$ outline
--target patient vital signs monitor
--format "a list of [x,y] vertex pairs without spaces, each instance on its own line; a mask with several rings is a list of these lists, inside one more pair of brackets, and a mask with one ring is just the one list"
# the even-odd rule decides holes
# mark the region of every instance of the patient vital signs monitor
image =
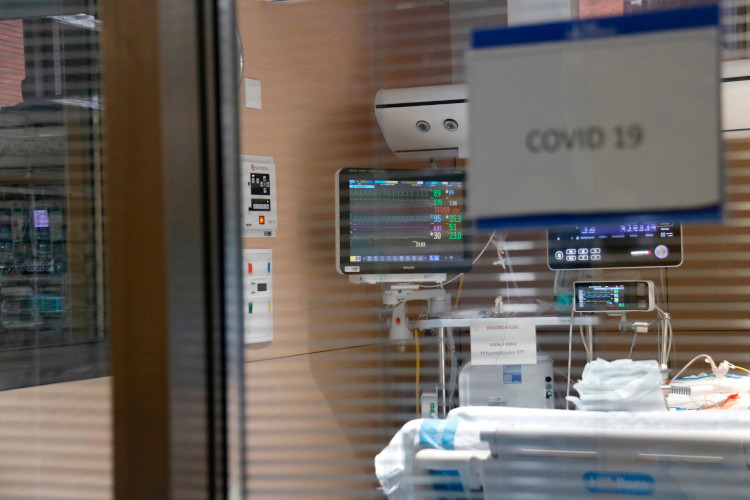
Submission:
[[682,262],[682,238],[681,225],[673,221],[642,221],[614,224],[591,224],[576,226],[552,228],[548,230],[548,266],[554,270],[604,268],[663,267],[679,266]]
[[409,170],[393,169],[389,170],[346,168],[337,172],[337,268],[340,273],[353,275],[362,274],[405,274],[462,272],[471,268],[472,260],[471,248],[467,240],[464,208],[465,184],[465,172],[454,170]]

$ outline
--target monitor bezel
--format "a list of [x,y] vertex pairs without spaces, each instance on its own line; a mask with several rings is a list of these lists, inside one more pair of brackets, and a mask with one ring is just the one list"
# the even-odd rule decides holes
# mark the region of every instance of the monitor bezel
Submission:
[[453,262],[449,261],[431,262],[361,262],[354,264],[350,262],[349,233],[349,209],[348,184],[350,178],[365,179],[381,179],[385,176],[392,180],[459,181],[463,183],[463,206],[466,207],[466,176],[464,170],[420,169],[390,169],[356,168],[341,168],[336,174],[336,268],[339,273],[347,275],[392,274],[412,275],[422,273],[460,273],[468,271],[472,268],[473,253],[468,229],[470,225],[465,219],[465,211],[463,225],[463,259]]

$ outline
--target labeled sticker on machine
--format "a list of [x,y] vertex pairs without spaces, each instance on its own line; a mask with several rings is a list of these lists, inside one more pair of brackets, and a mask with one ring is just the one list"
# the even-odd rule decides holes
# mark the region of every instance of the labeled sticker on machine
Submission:
[[[471,349],[471,359],[473,365],[513,365],[536,364],[537,360],[536,351],[536,318],[500,318],[486,319],[473,319],[470,323]],[[517,377],[520,384],[520,369]]]
[[503,371],[503,384],[522,384],[522,370],[521,365],[505,365],[502,367]]
[[648,496],[652,495],[655,491],[656,483],[653,477],[649,475],[641,473],[624,473],[610,472],[588,471],[582,475],[583,484],[590,493]]

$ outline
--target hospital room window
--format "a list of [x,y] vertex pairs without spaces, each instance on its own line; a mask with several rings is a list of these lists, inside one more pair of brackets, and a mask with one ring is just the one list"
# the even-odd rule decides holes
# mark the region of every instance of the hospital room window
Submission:
[[[681,488],[736,499],[749,483],[740,430],[750,422],[749,288],[750,258],[748,136],[740,95],[750,75],[747,47],[748,1],[648,0],[551,1],[334,0],[260,2],[239,0],[236,13],[243,60],[239,98],[242,205],[246,390],[247,493],[256,498],[518,498],[531,493],[543,498],[649,495],[665,498]],[[472,39],[481,30],[495,43],[529,43],[518,50],[518,66],[532,72],[532,51],[553,46],[550,33],[561,32],[559,43],[592,43],[549,58],[565,77],[595,66],[597,51],[616,43],[610,31],[628,25],[661,51],[667,38],[677,57],[689,60],[688,31],[661,29],[674,18],[716,38],[695,42],[717,59],[704,80],[716,99],[700,103],[723,124],[709,123],[705,142],[717,145],[716,184],[722,199],[701,220],[673,211],[585,219],[559,224],[550,216],[535,225],[482,228],[470,216],[474,207],[502,201],[470,187],[478,170],[470,109],[490,108],[492,99],[476,91]],[[661,136],[646,122],[620,121],[613,115],[627,99],[658,101],[643,82],[654,76],[637,72],[657,64],[642,50],[626,85],[595,86],[568,99],[557,122],[548,117],[560,102],[531,98],[497,121],[503,132],[513,132],[513,122],[539,121],[518,139],[530,157],[575,154],[594,165],[602,149],[636,154]],[[687,144],[703,145],[703,138],[688,139],[693,124],[674,123],[675,139],[665,162],[675,162],[669,196],[690,187],[678,168]],[[495,81],[496,100],[524,79],[523,69]],[[480,186],[508,197],[522,174]],[[693,80],[675,85],[671,97],[688,103]],[[493,158],[498,172],[511,171],[501,150]],[[598,187],[588,179],[579,186],[581,200]],[[590,121],[605,109],[613,111],[602,126]],[[525,82],[528,88],[555,83],[551,78]],[[525,196],[541,205],[548,192]],[[594,107],[594,91],[610,97]],[[693,15],[715,14],[713,25]],[[638,182],[656,184],[647,171]],[[623,201],[637,197],[623,188]]]
[[0,441],[0,498],[110,498],[111,489],[108,332],[106,324],[104,267],[103,156],[99,2],[30,2],[2,2],[0,9],[0,424],[3,429]]

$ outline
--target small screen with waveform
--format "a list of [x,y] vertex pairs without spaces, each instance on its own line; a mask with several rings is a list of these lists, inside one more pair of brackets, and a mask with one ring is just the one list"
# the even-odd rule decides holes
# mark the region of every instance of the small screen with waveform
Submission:
[[576,312],[610,312],[639,311],[649,311],[653,309],[654,296],[653,283],[648,281],[624,281],[620,282],[574,282],[575,300],[574,305]]
[[467,239],[464,207],[465,187],[465,174],[460,170],[397,170],[343,169],[338,174],[339,267],[346,274],[449,272],[462,272],[471,268],[471,249]]

